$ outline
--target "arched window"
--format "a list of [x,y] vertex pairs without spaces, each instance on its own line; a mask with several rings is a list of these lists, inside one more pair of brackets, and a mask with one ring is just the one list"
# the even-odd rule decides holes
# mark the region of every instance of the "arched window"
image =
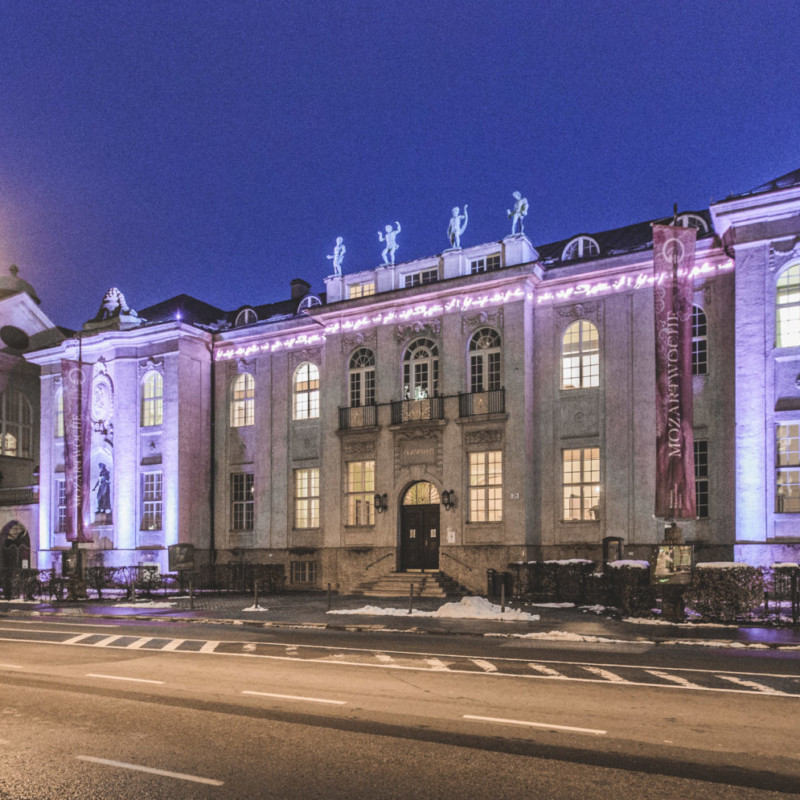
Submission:
[[782,272],[776,286],[776,347],[792,347],[800,345],[800,262],[790,266]]
[[469,345],[470,392],[474,393],[499,390],[501,386],[501,339],[499,334],[491,328],[481,328],[472,336]]
[[567,261],[580,259],[598,255],[600,250],[598,243],[592,238],[588,236],[578,236],[571,240],[565,247],[562,253],[562,261]]
[[64,438],[64,403],[63,390],[59,389],[56,393],[55,402],[55,434],[56,438]]
[[163,419],[163,379],[159,372],[151,369],[146,374],[142,382],[141,393],[141,427],[161,426]]
[[258,318],[256,312],[251,308],[243,308],[237,315],[234,326],[239,327],[251,324],[257,322]]
[[254,424],[254,402],[255,384],[253,376],[248,373],[240,373],[233,380],[231,384],[230,403],[230,427],[237,427],[250,426]]
[[599,340],[597,328],[590,321],[580,320],[569,325],[564,334],[562,342],[562,389],[590,388],[599,386]]
[[438,395],[438,350],[434,342],[428,339],[418,339],[410,343],[406,351],[403,364],[404,399],[421,399]]
[[293,387],[294,392],[293,419],[298,420],[319,418],[320,408],[319,385],[319,369],[314,363],[304,362],[299,365],[294,374]]
[[32,410],[30,402],[20,391],[8,390],[0,394],[0,455],[23,458],[32,458]]
[[375,405],[375,357],[373,352],[366,348],[360,348],[352,354],[349,364],[349,390],[350,406],[355,407]]
[[677,225],[684,227],[692,227],[697,229],[699,234],[703,234],[708,233],[708,225],[702,217],[696,214],[688,213],[678,215],[677,220]]
[[433,484],[424,481],[415,483],[410,486],[403,497],[402,505],[406,506],[413,505],[425,505],[438,504],[441,502],[439,492]]
[[692,314],[692,375],[705,375],[708,371],[708,353],[707,330],[707,321],[705,313],[700,307],[695,305]]

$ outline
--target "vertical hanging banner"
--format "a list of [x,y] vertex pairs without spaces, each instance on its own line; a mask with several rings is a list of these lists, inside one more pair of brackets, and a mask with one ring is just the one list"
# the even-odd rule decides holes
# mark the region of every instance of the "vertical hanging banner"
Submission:
[[696,235],[695,229],[677,226],[653,225],[656,382],[656,472],[655,517],[667,520],[696,519],[693,424],[692,336],[693,283],[690,273],[693,265]]
[[90,482],[91,422],[89,388],[91,384],[93,365],[71,360],[61,359],[63,394],[64,451],[65,467],[66,537],[68,541],[87,542],[93,541],[87,530],[90,510]]

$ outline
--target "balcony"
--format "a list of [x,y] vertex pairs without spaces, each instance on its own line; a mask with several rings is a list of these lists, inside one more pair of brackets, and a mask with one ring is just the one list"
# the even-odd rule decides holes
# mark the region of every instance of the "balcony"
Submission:
[[441,420],[444,416],[444,398],[439,396],[415,400],[391,401],[391,424],[395,425],[410,422],[432,420]]
[[377,405],[362,406],[339,408],[339,430],[347,430],[368,427],[373,427],[377,425]]
[[21,487],[0,489],[0,506],[19,506],[35,504],[39,502],[39,492],[38,487]]
[[505,412],[504,388],[496,390],[481,392],[459,394],[459,414],[460,418],[491,414],[501,414]]

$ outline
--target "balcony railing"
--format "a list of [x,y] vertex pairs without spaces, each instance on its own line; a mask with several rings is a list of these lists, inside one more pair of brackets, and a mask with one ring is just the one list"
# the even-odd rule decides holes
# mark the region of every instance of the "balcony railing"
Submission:
[[391,401],[391,421],[393,425],[416,421],[433,420],[443,419],[444,403],[442,397],[431,397],[426,399]]
[[505,409],[504,398],[504,389],[499,389],[485,392],[465,393],[459,394],[459,416],[463,418],[480,415],[499,413],[504,413]]
[[15,506],[28,505],[38,503],[38,487],[21,487],[17,488],[10,488],[0,489],[0,506]]
[[370,427],[377,425],[377,405],[368,405],[364,406],[339,408],[339,430],[347,430],[355,428]]

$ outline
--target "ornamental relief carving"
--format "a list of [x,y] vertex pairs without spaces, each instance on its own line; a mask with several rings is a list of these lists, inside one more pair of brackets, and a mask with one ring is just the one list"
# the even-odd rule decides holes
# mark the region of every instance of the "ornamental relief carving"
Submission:
[[344,455],[350,457],[365,456],[374,456],[376,452],[376,442],[373,440],[360,440],[355,441],[344,441],[342,450]]
[[249,361],[241,358],[233,362],[229,362],[228,367],[229,373],[229,377],[234,377],[235,375],[245,373],[254,376],[256,369],[255,361],[251,360]]
[[301,350],[290,351],[289,356],[289,361],[290,369],[293,370],[302,363],[307,362],[313,363],[318,367],[321,362],[321,348],[306,348]]
[[578,303],[566,306],[557,306],[556,311],[559,316],[565,318],[572,320],[579,320],[584,319],[601,323],[603,316],[603,304],[598,301],[590,301],[588,302]]
[[[790,261],[800,258],[800,237],[794,237],[793,239],[781,242],[772,242],[769,255],[769,268],[771,272],[779,271]],[[746,253],[748,260],[751,258],[755,259],[756,255],[756,251],[749,251]],[[742,267],[748,262],[743,259],[738,259]]]
[[486,445],[503,443],[503,431],[496,428],[494,429],[488,429],[466,432],[464,439],[465,445]]
[[395,478],[405,467],[413,467],[418,469],[423,467],[437,469],[440,473],[442,469],[442,442],[440,433],[429,431],[411,431],[398,434],[395,438],[394,456]]
[[154,370],[158,372],[163,376],[164,372],[164,361],[163,357],[157,358],[152,357],[138,362],[138,373],[140,378],[149,371]]
[[400,343],[410,338],[426,333],[434,336],[438,336],[441,330],[441,319],[435,319],[427,321],[416,321],[409,323],[395,326],[394,336],[396,341]]
[[360,347],[365,347],[374,351],[376,348],[377,339],[375,329],[368,332],[360,332],[353,334],[342,335],[341,341],[342,353],[346,355]]
[[462,334],[471,333],[480,328],[486,326],[491,326],[502,332],[503,324],[503,309],[502,307],[493,312],[482,311],[476,314],[466,315],[462,317]]

